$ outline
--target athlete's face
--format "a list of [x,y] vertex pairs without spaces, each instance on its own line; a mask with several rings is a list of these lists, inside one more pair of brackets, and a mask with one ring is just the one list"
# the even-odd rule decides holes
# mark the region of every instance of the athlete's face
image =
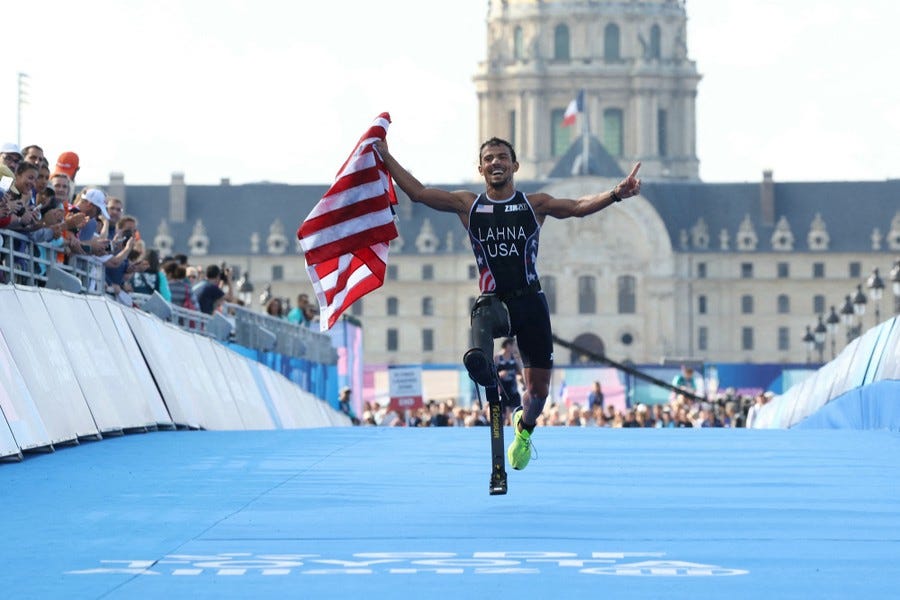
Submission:
[[518,162],[513,161],[511,155],[509,148],[502,144],[485,146],[481,154],[481,162],[479,166],[479,172],[484,176],[486,184],[490,187],[497,189],[503,188],[511,182],[514,174],[517,171],[519,166]]

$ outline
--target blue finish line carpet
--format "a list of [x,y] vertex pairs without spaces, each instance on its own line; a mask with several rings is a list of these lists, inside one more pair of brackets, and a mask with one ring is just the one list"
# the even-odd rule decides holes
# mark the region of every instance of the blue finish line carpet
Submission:
[[3,512],[0,522],[0,589],[4,598],[189,598],[543,598],[767,598],[897,598],[900,564],[900,434],[890,431],[540,428],[533,439],[540,455],[523,472],[510,471],[507,496],[489,496],[490,444],[488,427],[407,429],[347,428],[253,432],[172,431],[130,435],[82,444],[0,466]]

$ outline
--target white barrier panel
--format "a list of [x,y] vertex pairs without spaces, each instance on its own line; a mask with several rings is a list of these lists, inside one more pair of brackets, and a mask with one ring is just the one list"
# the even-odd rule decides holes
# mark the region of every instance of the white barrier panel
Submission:
[[821,368],[812,375],[763,407],[754,425],[758,428],[787,428],[802,422],[834,399],[879,381],[896,378],[900,361],[900,320],[895,317],[869,330],[846,346],[835,359]]
[[249,428],[243,419],[243,415],[229,386],[227,381],[232,375],[230,369],[223,369],[216,355],[214,346],[219,345],[217,341],[194,335],[189,337],[189,341],[193,344],[197,359],[204,365],[204,375],[197,379],[214,390],[212,394],[205,395],[202,399],[203,413],[217,416],[215,424],[210,423],[208,428],[222,430],[245,429]]
[[22,458],[22,454],[13,436],[13,435],[11,430],[5,419],[0,419],[0,458],[6,459],[11,457]]
[[[0,332],[0,407],[5,418],[3,422],[7,425],[16,446],[16,451],[50,446],[49,435],[22,376],[16,365],[2,332]],[[0,456],[10,456],[1,453]]]
[[313,405],[300,401],[293,392],[281,389],[277,379],[280,375],[263,365],[253,363],[250,367],[254,373],[257,384],[262,387],[263,393],[267,395],[271,403],[271,407],[277,412],[282,428],[289,429],[314,427],[319,425],[320,415]]
[[124,381],[126,376],[101,331],[101,325],[97,322],[84,297],[65,292],[50,290],[43,290],[38,292],[46,307],[52,323],[60,338],[77,380],[99,430],[105,434],[112,432],[122,433],[122,429],[140,429],[151,425],[149,418],[144,418],[141,410]]
[[12,286],[1,286],[0,291],[0,328],[6,339],[11,356],[15,357],[15,361],[48,432],[48,443],[75,442],[82,437],[96,437],[100,435],[68,359],[64,352],[62,341],[55,330],[42,300],[38,292]]
[[281,418],[284,428],[292,428],[338,426],[350,425],[349,418],[334,410],[331,406],[298,387],[281,374],[262,365],[255,365],[260,378]]
[[123,310],[124,315],[144,356],[172,419],[177,425],[195,428],[202,428],[202,418],[193,399],[191,375],[183,366],[182,359],[168,342],[168,330],[176,328],[151,315],[133,310]]
[[117,363],[117,368],[127,392],[125,396],[132,400],[139,408],[143,422],[152,427],[160,426],[168,429],[174,425],[168,413],[151,374],[128,324],[122,312],[122,305],[108,300],[101,296],[84,296],[106,343]]
[[890,323],[890,328],[885,340],[885,349],[880,358],[880,362],[875,370],[875,380],[900,380],[900,318],[894,318]]
[[221,372],[229,374],[223,380],[229,387],[246,429],[256,430],[275,429],[276,424],[265,402],[253,381],[253,377],[248,365],[250,361],[238,353],[218,343],[213,343],[214,354],[220,366]]

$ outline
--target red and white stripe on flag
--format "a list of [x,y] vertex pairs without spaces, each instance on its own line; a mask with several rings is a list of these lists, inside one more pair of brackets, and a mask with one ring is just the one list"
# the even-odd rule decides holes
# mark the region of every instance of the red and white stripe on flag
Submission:
[[373,146],[374,141],[385,139],[390,120],[389,113],[381,113],[360,139],[348,158],[338,172],[334,183],[298,228],[297,235],[304,253],[308,273],[318,300],[320,311],[320,329],[325,332],[354,301],[383,284],[388,254],[388,242],[398,236],[391,206],[397,202],[391,178]]

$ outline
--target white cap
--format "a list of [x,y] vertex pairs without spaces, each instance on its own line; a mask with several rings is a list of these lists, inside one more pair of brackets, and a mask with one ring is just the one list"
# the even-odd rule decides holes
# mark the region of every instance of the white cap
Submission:
[[91,188],[82,193],[81,198],[89,202],[98,208],[105,219],[110,219],[110,217],[106,207],[106,197],[103,191],[95,188]]

